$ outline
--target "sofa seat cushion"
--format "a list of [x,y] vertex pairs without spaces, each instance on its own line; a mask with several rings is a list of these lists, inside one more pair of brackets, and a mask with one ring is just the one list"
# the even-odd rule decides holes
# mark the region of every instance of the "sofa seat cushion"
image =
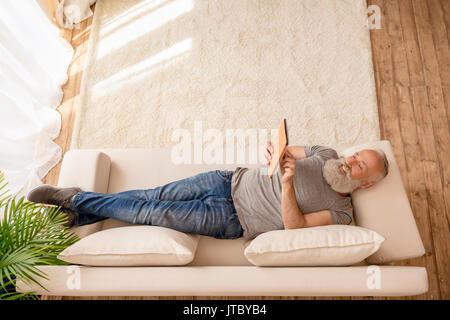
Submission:
[[97,267],[75,266],[39,266],[38,268],[49,276],[49,280],[42,279],[41,283],[49,292],[34,283],[28,284],[19,279],[17,283],[17,291],[22,292],[33,290],[38,294],[64,296],[271,296],[401,296],[422,294],[428,290],[428,281],[426,269],[422,267],[400,266],[319,267],[281,267],[233,266],[195,266],[169,267]]

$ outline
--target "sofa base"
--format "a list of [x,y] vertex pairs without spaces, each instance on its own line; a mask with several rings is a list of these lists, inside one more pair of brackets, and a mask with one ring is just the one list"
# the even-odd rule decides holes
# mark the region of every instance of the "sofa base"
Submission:
[[89,267],[72,265],[70,266],[40,266],[39,268],[47,274],[50,280],[40,281],[47,291],[34,284],[28,285],[19,279],[17,283],[17,292],[33,291],[41,295],[74,296],[407,296],[425,293],[429,289],[426,269],[422,267],[398,266],[319,267],[267,267],[245,266],[186,266],[164,267]]

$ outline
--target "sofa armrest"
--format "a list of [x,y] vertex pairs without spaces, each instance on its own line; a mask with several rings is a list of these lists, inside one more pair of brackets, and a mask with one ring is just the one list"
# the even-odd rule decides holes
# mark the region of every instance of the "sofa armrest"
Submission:
[[103,193],[107,193],[108,190],[111,161],[110,157],[106,154],[95,150],[86,149],[76,149],[65,152],[61,167],[58,184],[59,187],[79,187],[84,191]]

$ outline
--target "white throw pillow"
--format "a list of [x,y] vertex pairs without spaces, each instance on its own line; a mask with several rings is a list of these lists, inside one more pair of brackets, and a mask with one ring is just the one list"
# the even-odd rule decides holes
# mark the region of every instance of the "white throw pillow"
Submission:
[[82,239],[64,250],[58,255],[58,259],[75,264],[94,266],[162,266],[185,265],[193,260],[199,240],[199,235],[183,233],[176,230],[158,226],[152,226],[140,225],[138,226],[129,226],[105,230],[94,233]]
[[355,264],[360,262],[373,253],[378,250],[384,238],[376,232],[360,227],[348,225],[329,225],[324,226],[296,229],[276,230],[263,233],[257,236],[247,247],[244,252],[247,259],[253,264],[257,266],[346,266]]

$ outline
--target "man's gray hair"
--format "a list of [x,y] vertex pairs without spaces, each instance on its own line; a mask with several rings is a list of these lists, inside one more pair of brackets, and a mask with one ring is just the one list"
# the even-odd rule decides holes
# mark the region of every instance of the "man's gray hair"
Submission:
[[384,167],[380,175],[375,180],[375,182],[377,182],[383,179],[389,172],[389,163],[386,156],[385,152],[381,149],[377,149],[372,149],[375,151],[379,154],[383,161],[384,165]]

